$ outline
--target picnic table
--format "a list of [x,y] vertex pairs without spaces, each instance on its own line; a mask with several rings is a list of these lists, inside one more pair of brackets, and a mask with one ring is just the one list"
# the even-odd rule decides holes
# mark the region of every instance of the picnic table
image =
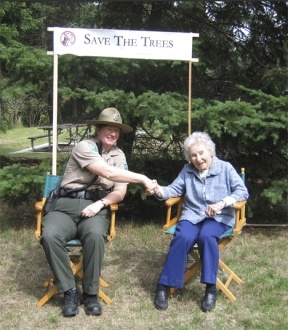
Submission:
[[[57,138],[61,134],[65,133],[66,139],[68,141],[62,142],[57,143],[58,150],[60,150],[64,147],[70,146],[73,142],[73,146],[84,139],[89,137],[91,130],[91,125],[82,123],[73,124],[69,123],[63,124],[57,125]],[[31,146],[34,151],[52,151],[52,146],[53,126],[48,125],[39,127],[38,126],[39,130],[44,130],[44,133],[34,136],[28,137],[31,142]],[[40,139],[47,139],[47,143],[43,147],[43,144],[39,146],[35,146],[35,141]]]

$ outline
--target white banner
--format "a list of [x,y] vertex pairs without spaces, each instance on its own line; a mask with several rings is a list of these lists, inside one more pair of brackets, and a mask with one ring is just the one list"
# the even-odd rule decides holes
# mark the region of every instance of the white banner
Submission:
[[49,31],[54,31],[54,54],[62,55],[69,54],[80,56],[127,58],[146,59],[173,60],[177,60],[192,61],[192,47],[193,37],[198,37],[199,35],[194,33],[162,32],[141,31],[121,30],[89,29],[67,28],[55,28],[48,28]]

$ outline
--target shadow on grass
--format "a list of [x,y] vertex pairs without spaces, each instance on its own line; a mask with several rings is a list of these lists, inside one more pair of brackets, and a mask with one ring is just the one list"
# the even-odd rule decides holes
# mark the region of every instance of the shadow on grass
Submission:
[[[142,219],[138,220],[125,217],[119,212],[116,223],[117,233],[115,240],[107,244],[106,254],[103,269],[103,277],[110,285],[107,292],[112,298],[123,293],[130,295],[131,299],[141,299],[141,295],[149,296],[152,304],[153,302],[156,284],[167,254],[171,238],[162,231],[163,220],[159,218],[147,221]],[[31,304],[36,303],[45,293],[45,288],[40,287],[41,283],[49,277],[51,273],[42,248],[38,241],[34,238],[35,220],[35,214],[33,209],[18,209],[13,210],[1,207],[1,248],[5,253],[5,258],[0,268],[3,275],[3,288],[7,295],[9,289],[18,294],[21,292],[31,298]],[[184,290],[178,290],[174,297],[182,302],[195,301],[199,306],[203,297],[204,287],[200,282],[199,275],[189,281]],[[242,233],[249,235],[264,235],[272,239],[277,239],[280,234],[288,237],[287,230],[266,229],[246,227]],[[60,306],[63,298],[57,294],[48,302],[53,306]],[[78,286],[82,283],[77,281]],[[236,240],[234,245],[238,246]]]
[[[154,300],[156,285],[164,263],[171,240],[171,236],[166,234],[162,230],[162,226],[156,221],[145,222],[128,219],[123,222],[119,221],[117,236],[110,246],[108,244],[103,274],[112,285],[115,294],[125,289],[132,296],[139,296],[140,300],[142,295],[149,296],[152,304]],[[200,276],[197,275],[191,279],[184,289],[177,290],[172,298],[185,302],[190,301],[194,301],[199,305],[203,297],[205,287],[200,282]]]
[[[104,272],[106,274],[116,291],[123,288],[123,286],[133,294],[141,296],[142,293],[151,297],[151,302],[153,302],[157,282],[165,260],[167,252],[154,251],[140,246],[135,248],[135,245],[132,249],[124,249],[118,250],[115,254],[111,252],[105,263]],[[200,282],[200,277],[195,275],[183,289],[179,289],[173,296],[178,300],[184,301],[195,301],[199,304],[203,297],[204,287]]]

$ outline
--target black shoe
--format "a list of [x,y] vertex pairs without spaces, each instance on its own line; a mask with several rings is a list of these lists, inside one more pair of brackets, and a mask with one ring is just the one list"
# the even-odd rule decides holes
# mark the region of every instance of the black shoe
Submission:
[[84,304],[84,309],[86,314],[89,315],[101,315],[102,313],[102,307],[99,302],[98,300],[98,296],[96,295],[90,295],[85,293],[83,294]]
[[64,317],[68,317],[77,315],[79,312],[78,306],[80,305],[80,300],[79,295],[76,288],[73,288],[65,292],[64,293],[64,303],[62,309],[62,313]]
[[214,309],[216,305],[217,294],[217,290],[216,292],[205,292],[205,295],[202,304],[202,310],[205,312],[210,311]]
[[166,310],[168,307],[168,300],[167,287],[166,287],[162,285],[157,285],[155,297],[155,307],[160,310]]

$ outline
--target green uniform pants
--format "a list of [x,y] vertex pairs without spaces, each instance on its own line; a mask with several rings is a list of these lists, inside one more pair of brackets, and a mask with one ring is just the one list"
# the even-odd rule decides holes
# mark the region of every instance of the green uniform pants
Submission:
[[101,210],[96,216],[89,218],[81,218],[81,211],[88,205],[93,203],[93,201],[81,199],[60,198],[57,202],[55,209],[42,218],[42,235],[40,241],[43,247],[48,262],[55,277],[55,280],[58,285],[59,293],[64,292],[76,286],[74,277],[70,265],[69,255],[65,246],[67,241],[76,238],[80,239],[83,253],[83,268],[84,276],[82,282],[83,292],[90,294],[98,294],[99,290],[99,280],[105,252],[105,244],[110,222],[110,211],[106,209]]

